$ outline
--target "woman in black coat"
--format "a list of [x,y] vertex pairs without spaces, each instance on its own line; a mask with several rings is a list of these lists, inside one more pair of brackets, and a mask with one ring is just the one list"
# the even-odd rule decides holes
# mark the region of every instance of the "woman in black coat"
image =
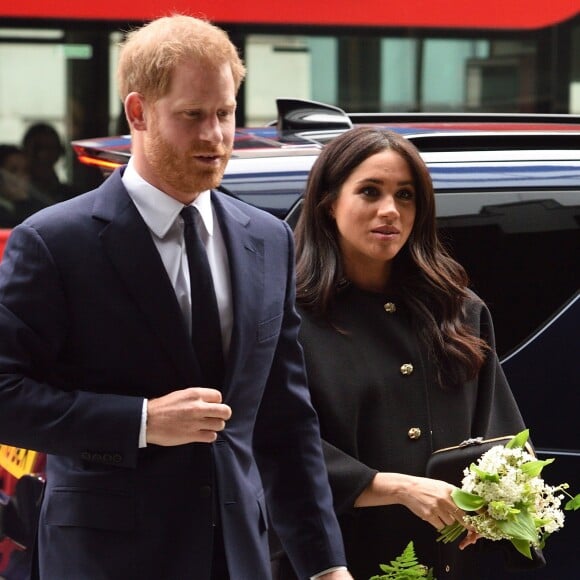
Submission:
[[[297,299],[303,322],[301,334],[313,402],[318,411],[335,506],[342,528],[350,571],[356,580],[365,580],[380,572],[379,565],[396,557],[412,539],[419,560],[433,569],[438,580],[483,578],[484,565],[492,565],[489,555],[479,561],[477,556],[486,542],[469,532],[462,541],[446,545],[435,542],[440,528],[461,520],[463,515],[451,498],[453,484],[426,477],[426,463],[433,450],[458,444],[468,438],[515,434],[525,426],[498,362],[490,313],[481,300],[467,288],[467,277],[463,268],[449,256],[437,238],[434,194],[428,170],[414,146],[397,134],[368,127],[350,130],[325,147],[312,169],[307,186],[302,214],[296,230],[297,272]],[[275,555],[273,569],[277,579],[294,578],[289,562]]]

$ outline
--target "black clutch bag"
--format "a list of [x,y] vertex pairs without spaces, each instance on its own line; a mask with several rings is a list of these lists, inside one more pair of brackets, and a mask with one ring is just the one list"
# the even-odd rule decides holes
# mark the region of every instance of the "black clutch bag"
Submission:
[[[478,461],[481,455],[493,447],[499,445],[505,446],[513,437],[513,434],[499,437],[487,439],[480,437],[468,439],[455,446],[445,448],[434,451],[431,455],[427,463],[426,470],[426,476],[430,478],[443,480],[460,488],[463,477],[463,472],[465,468]],[[526,442],[526,450],[533,455],[534,451],[530,444]]]

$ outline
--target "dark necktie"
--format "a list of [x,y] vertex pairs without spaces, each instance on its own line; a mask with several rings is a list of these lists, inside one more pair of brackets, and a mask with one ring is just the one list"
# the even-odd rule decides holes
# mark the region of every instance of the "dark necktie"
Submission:
[[218,388],[222,386],[224,368],[219,315],[213,281],[205,248],[200,238],[196,222],[202,218],[194,206],[185,206],[180,214],[184,221],[184,236],[190,275],[192,322],[192,341],[195,352],[200,365],[205,386]]

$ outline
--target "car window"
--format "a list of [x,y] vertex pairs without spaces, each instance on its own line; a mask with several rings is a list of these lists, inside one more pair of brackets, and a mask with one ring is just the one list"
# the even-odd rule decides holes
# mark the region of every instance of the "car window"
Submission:
[[[444,240],[457,260],[467,269],[473,289],[486,301],[492,312],[496,329],[497,349],[500,357],[506,355],[515,348],[571,298],[580,286],[579,250],[580,204],[580,191],[555,191],[503,192],[468,192],[437,195],[439,229]],[[461,207],[464,213],[453,215],[452,207]]]

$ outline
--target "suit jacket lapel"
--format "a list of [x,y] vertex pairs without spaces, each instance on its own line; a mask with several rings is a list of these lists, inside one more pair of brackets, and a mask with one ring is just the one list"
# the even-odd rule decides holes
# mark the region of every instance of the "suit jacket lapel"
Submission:
[[102,187],[102,194],[95,204],[93,216],[106,221],[100,235],[104,249],[116,270],[121,280],[139,307],[143,316],[151,326],[152,332],[160,341],[162,347],[177,369],[185,384],[192,379],[192,366],[199,375],[199,366],[195,357],[174,291],[147,227],[125,189],[121,180],[121,173],[117,171]]
[[262,303],[262,296],[264,292],[264,239],[251,234],[249,230],[250,217],[233,204],[229,203],[225,196],[212,192],[212,197],[228,253],[231,280],[234,317],[231,343],[226,365],[225,386],[229,385],[237,369],[246,358],[246,353],[255,345],[257,324],[259,320],[259,307]]

